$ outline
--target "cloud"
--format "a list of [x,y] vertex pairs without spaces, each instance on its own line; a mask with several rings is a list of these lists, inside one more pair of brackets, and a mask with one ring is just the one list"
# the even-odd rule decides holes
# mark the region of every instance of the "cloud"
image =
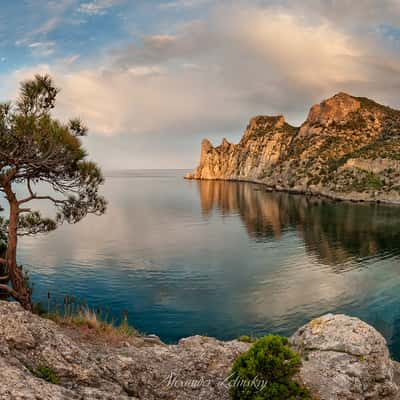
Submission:
[[71,65],[78,61],[78,60],[80,57],[79,53],[78,54],[72,55],[61,60],[61,62],[65,64],[66,65]]
[[34,42],[29,44],[28,46],[32,51],[34,55],[43,57],[51,55],[54,53],[56,44],[52,41],[47,41],[45,42]]
[[[35,2],[31,1],[32,2],[27,1],[28,10],[23,11],[34,14],[33,15],[32,21],[39,19],[40,23],[36,26],[30,26],[29,30],[24,29],[25,25],[23,25],[23,33],[15,42],[15,46],[23,46],[32,49],[34,55],[39,56],[48,56],[54,53],[57,44],[53,41],[48,40],[48,36],[66,22],[65,15],[71,7],[75,4],[77,0],[60,0],[58,1],[46,1],[39,5]],[[72,23],[72,19],[67,22]]]
[[396,26],[400,26],[400,3],[396,0],[381,0],[378,2],[374,0],[363,0],[362,3],[351,0],[332,1],[310,0],[305,0],[302,2],[293,2],[290,0],[285,0],[279,4],[290,8],[294,13],[306,14],[310,19],[323,17],[335,23],[349,25],[353,28],[359,29],[362,24],[363,30],[368,29],[374,29],[374,25],[384,24],[388,24]]
[[[290,122],[298,123],[303,120],[310,105],[341,90],[360,95],[364,95],[394,106],[400,105],[398,99],[400,63],[398,53],[381,46],[379,37],[358,35],[337,22],[336,18],[328,18],[321,9],[312,21],[292,7],[275,6],[223,6],[213,7],[207,19],[183,24],[168,32],[159,32],[114,50],[103,58],[100,66],[98,59],[72,67],[65,63],[53,64],[45,67],[55,78],[58,86],[62,88],[60,96],[60,115],[77,115],[86,121],[93,133],[108,136],[129,134],[133,137],[147,138],[162,135],[174,142],[183,141],[192,136],[198,143],[200,137],[214,133],[231,137],[231,133],[239,134],[252,115],[284,113]],[[34,73],[38,67],[18,71],[14,77],[15,82]],[[114,2],[93,2],[99,11]],[[354,20],[352,29],[362,25],[363,21]]]
[[93,0],[95,1],[84,3],[82,3],[79,7],[78,11],[85,14],[92,15],[90,16],[102,15],[106,14],[109,8],[113,7],[113,6],[122,2],[122,0]]
[[178,0],[174,1],[170,1],[163,3],[161,3],[159,7],[162,9],[174,9],[191,8],[203,6],[208,3],[210,3],[210,0]]

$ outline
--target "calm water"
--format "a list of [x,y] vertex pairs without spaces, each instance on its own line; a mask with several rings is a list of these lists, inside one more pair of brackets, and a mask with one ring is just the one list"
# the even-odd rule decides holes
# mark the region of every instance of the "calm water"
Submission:
[[289,335],[311,318],[330,312],[342,312],[360,317],[372,324],[385,335],[396,358],[400,359],[400,208],[377,205],[338,203],[292,195],[266,192],[261,187],[248,183],[194,182],[182,180],[183,171],[132,171],[109,174],[104,189],[110,207],[104,217],[91,216],[77,225],[62,227],[51,235],[22,239],[19,256],[21,262],[29,265],[35,286],[35,300],[46,301],[48,289],[60,297],[66,294],[83,297],[92,305],[108,305],[117,317],[123,309],[128,309],[130,322],[141,331],[158,335],[167,342],[173,342],[184,336],[202,334],[227,339],[243,334],[260,335],[270,332]]

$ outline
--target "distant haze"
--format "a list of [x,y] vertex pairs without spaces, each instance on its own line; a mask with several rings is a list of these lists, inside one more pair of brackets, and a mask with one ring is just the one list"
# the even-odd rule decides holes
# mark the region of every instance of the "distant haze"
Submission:
[[92,157],[107,169],[148,168],[192,168],[197,164],[201,139],[208,136],[215,144],[225,136],[231,141],[238,141],[250,117],[257,114],[284,114],[288,122],[298,125],[305,119],[309,106],[340,91],[371,98],[393,107],[400,107],[400,4],[398,0],[371,0],[355,1],[307,0],[297,2],[286,0],[221,1],[201,0],[135,0],[58,0],[16,2],[4,0],[0,20],[0,74],[1,96],[5,100],[14,97],[19,81],[39,72],[49,72],[61,89],[58,117],[80,116],[90,127],[90,137],[85,140]]

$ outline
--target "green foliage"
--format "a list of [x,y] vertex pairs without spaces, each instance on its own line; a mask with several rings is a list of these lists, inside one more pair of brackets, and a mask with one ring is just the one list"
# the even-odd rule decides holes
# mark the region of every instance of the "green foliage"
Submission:
[[311,400],[309,390],[293,380],[294,375],[298,372],[301,365],[300,357],[291,349],[287,338],[270,335],[256,341],[248,352],[238,357],[233,366],[229,380],[231,387],[230,392],[231,400]]
[[245,343],[254,343],[255,341],[256,340],[247,335],[243,335],[239,337],[238,340]]
[[384,186],[384,184],[378,175],[375,174],[371,172],[367,172],[364,176],[363,182],[365,182],[365,186],[366,188],[379,190],[380,189]]
[[51,368],[47,366],[43,365],[39,365],[36,369],[31,370],[32,374],[39,378],[44,380],[50,383],[55,385],[59,384],[60,380],[60,379],[56,372]]
[[[18,235],[32,235],[53,230],[62,222],[76,223],[90,213],[98,215],[104,213],[106,206],[104,198],[98,194],[99,187],[104,181],[101,171],[96,164],[88,160],[80,138],[86,135],[87,129],[78,118],[72,119],[66,123],[61,122],[52,116],[51,112],[56,105],[58,91],[49,75],[36,75],[34,79],[26,81],[21,84],[19,97],[15,103],[0,104],[0,190],[15,184],[24,185],[28,194],[26,198],[19,199]],[[35,199],[49,202],[55,206],[57,211],[56,219],[43,218],[40,213],[31,209],[27,204]],[[36,192],[38,183],[46,183],[46,193],[42,195]]]
[[348,130],[358,131],[369,128],[366,120],[360,111],[357,111],[350,114],[346,123],[341,125],[339,125],[335,126],[339,129]]
[[[248,139],[257,139],[261,137],[270,135],[272,133],[279,133],[284,134],[288,136],[288,140],[291,140],[291,137],[296,135],[299,129],[299,128],[289,125],[291,124],[285,123],[281,128],[276,128],[275,125],[279,117],[259,117],[258,122],[259,126],[252,132],[251,136],[248,137]],[[251,127],[249,126],[246,128],[248,129]]]
[[340,186],[340,190],[348,192],[354,191],[361,192],[371,190],[379,190],[384,188],[385,184],[383,180],[377,175],[372,172],[367,171],[360,169],[356,168],[351,170],[345,171],[338,175],[336,179],[337,182]]
[[[337,158],[329,160],[327,165],[328,173],[329,174],[335,171],[345,164],[351,156],[347,154],[347,155],[344,156],[340,158]],[[326,171],[323,172],[326,173]]]

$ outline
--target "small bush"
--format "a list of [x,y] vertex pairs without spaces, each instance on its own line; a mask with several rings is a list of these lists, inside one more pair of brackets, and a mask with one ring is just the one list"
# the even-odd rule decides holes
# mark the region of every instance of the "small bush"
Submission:
[[43,365],[39,365],[36,369],[36,370],[31,371],[35,376],[53,384],[59,384],[60,380],[56,372],[49,367]]
[[255,341],[256,340],[247,335],[243,335],[238,338],[238,339],[240,342],[249,343],[254,343]]
[[298,372],[301,365],[300,357],[291,349],[288,340],[283,337],[270,335],[256,341],[249,351],[238,357],[233,366],[229,380],[231,388],[230,393],[232,400],[311,400],[310,391],[293,380],[294,375]]

